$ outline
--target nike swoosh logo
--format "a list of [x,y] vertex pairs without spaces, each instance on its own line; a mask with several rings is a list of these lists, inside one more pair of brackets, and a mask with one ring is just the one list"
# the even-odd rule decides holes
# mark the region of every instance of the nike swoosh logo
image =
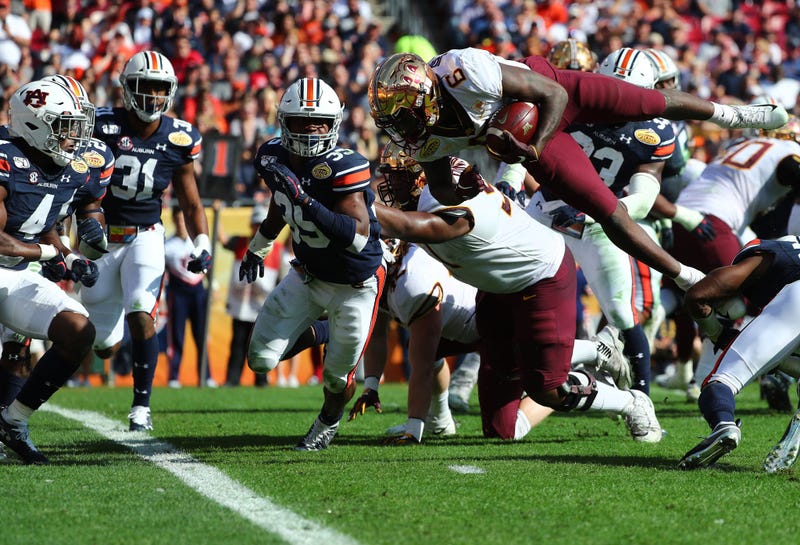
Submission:
[[527,301],[532,299],[536,297],[536,294],[532,294],[530,295],[523,295],[522,299],[524,300],[522,301]]

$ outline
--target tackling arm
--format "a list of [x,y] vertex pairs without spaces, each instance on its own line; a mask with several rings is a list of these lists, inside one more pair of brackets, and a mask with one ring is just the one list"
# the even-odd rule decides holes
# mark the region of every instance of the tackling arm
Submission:
[[628,187],[628,194],[619,201],[626,206],[629,216],[634,220],[642,219],[647,216],[659,194],[660,188],[661,175],[665,163],[663,162],[649,163],[640,165],[637,172],[632,175]]
[[411,242],[436,243],[448,241],[468,233],[472,228],[473,224],[471,212],[466,209],[459,209],[464,211],[464,216],[456,218],[450,215],[447,219],[439,215],[423,212],[405,212],[376,203],[375,208],[381,227],[383,236],[391,238],[397,238]]

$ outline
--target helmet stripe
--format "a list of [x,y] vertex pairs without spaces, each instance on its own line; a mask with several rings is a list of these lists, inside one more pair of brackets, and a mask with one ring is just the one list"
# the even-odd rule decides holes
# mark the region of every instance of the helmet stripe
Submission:
[[319,101],[320,89],[315,78],[306,78],[302,87],[304,96],[303,99],[304,102],[303,107],[314,107]]
[[158,53],[154,51],[150,51],[149,53],[150,59],[150,68],[153,70],[160,70],[160,66],[159,57]]
[[616,73],[624,77],[631,69],[634,63],[635,53],[633,49],[629,48],[625,48],[621,55],[619,57],[615,69]]

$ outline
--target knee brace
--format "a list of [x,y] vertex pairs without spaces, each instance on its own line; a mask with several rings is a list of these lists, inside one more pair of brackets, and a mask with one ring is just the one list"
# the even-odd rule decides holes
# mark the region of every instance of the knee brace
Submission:
[[558,388],[558,392],[561,402],[559,406],[553,407],[556,411],[563,412],[567,412],[577,408],[583,410],[587,410],[592,404],[597,394],[597,385],[595,377],[585,370],[570,372],[566,381]]

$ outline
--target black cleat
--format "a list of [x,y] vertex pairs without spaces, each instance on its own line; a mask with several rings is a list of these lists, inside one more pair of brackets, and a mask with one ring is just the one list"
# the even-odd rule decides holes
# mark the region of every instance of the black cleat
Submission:
[[25,464],[36,465],[46,465],[50,462],[42,453],[38,451],[29,438],[29,432],[27,424],[13,424],[9,422],[3,417],[2,413],[5,408],[0,409],[0,439],[6,446],[17,454],[22,459]]

